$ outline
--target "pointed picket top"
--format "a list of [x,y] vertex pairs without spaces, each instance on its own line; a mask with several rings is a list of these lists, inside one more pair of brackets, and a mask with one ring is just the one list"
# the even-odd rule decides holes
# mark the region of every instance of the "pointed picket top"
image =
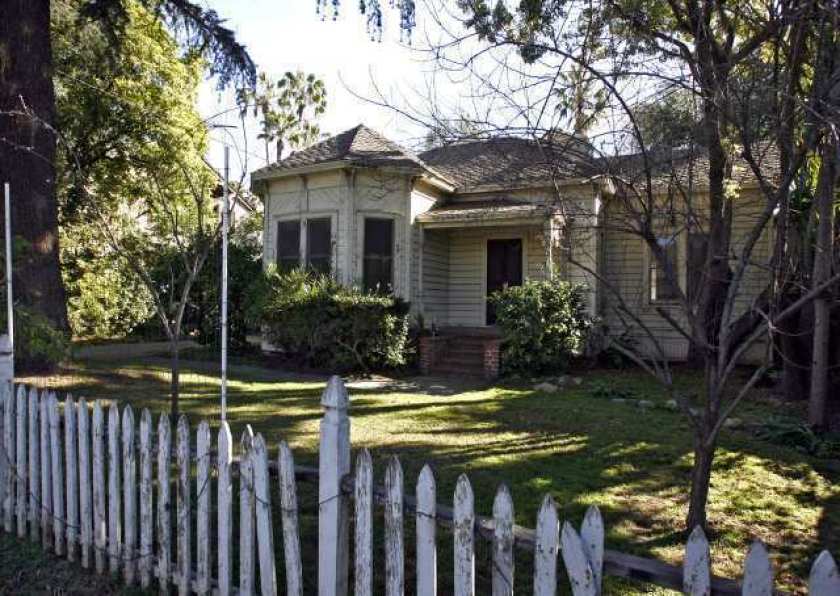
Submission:
[[472,596],[475,592],[474,526],[475,522],[474,505],[474,496],[469,479],[465,474],[461,474],[458,479],[454,493],[454,561],[455,565],[454,580],[455,596]]
[[254,436],[254,432],[252,427],[250,424],[246,424],[241,436],[240,441],[240,446],[244,457],[249,449],[250,450],[253,444]]
[[329,378],[326,387],[322,394],[321,401],[321,405],[330,409],[347,409],[349,405],[349,399],[347,391],[343,381],[340,376],[334,375]]
[[534,568],[534,596],[553,596],[557,589],[557,557],[559,550],[559,523],[556,504],[553,498],[547,494],[544,498],[538,513],[535,539]]
[[688,540],[685,551],[685,558],[683,568],[683,592],[690,596],[704,596],[711,593],[710,570],[710,551],[708,541],[701,527],[697,525],[692,532]]
[[509,489],[504,483],[498,487],[494,500],[493,507],[494,526],[493,551],[492,592],[494,596],[507,596],[513,594],[514,563],[514,535],[513,531],[514,509],[513,501]]
[[601,593],[603,577],[604,543],[604,527],[603,520],[598,507],[593,505],[588,508],[581,526],[580,537],[595,580],[595,584],[597,593]]
[[436,481],[431,467],[426,463],[420,472],[416,488],[417,507],[416,512],[416,530],[417,588],[416,592],[418,596],[436,596],[437,592],[436,516],[437,512],[436,495]]
[[752,544],[744,564],[744,572],[742,594],[744,596],[771,596],[773,593],[773,585],[774,581],[772,565],[765,545],[760,540],[755,540]]
[[840,594],[840,575],[834,559],[828,550],[823,550],[815,561],[811,569],[809,577],[809,596],[829,596]]
[[561,533],[562,555],[574,596],[596,596],[597,592],[594,573],[591,567],[581,538],[569,522],[564,522]]

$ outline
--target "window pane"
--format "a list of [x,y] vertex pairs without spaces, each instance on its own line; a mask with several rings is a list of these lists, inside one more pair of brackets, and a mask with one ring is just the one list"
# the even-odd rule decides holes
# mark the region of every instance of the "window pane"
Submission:
[[277,263],[278,269],[282,272],[288,272],[300,265],[300,259],[299,255],[300,247],[300,220],[278,222],[277,233]]
[[331,269],[331,255],[332,251],[331,232],[331,220],[327,218],[308,220],[307,225],[307,264],[311,269],[321,273],[329,273]]
[[[670,282],[666,270],[660,264],[654,255],[651,255],[651,301],[660,301],[675,300],[679,298],[679,294],[678,287]],[[677,244],[675,238],[659,239],[660,246],[664,249],[664,255],[674,277],[678,276]]]
[[391,291],[393,284],[393,261],[394,227],[393,220],[369,218],[365,220],[364,237],[363,286],[367,290]]

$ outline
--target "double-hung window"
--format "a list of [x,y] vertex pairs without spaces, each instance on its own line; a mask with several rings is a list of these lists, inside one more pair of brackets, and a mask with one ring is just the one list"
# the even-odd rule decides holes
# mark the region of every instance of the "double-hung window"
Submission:
[[[651,250],[649,270],[649,294],[650,302],[668,302],[678,300],[680,295],[679,286],[680,276],[678,254],[679,254],[677,236],[657,237],[658,246],[662,251],[664,263],[659,260]],[[663,265],[667,264],[667,269]]]
[[393,288],[394,219],[377,218],[365,218],[364,223],[363,285],[366,290],[371,291],[390,292]]
[[[328,274],[331,270],[332,241],[331,232],[331,221],[330,217],[307,219],[304,230],[300,219],[279,221],[277,225],[277,267],[282,272],[288,272],[304,265],[311,270],[320,273]],[[301,255],[301,235],[304,231],[305,253]]]
[[291,271],[300,266],[300,237],[301,231],[300,220],[285,220],[277,223],[277,267],[280,272],[285,273]]
[[331,255],[332,251],[331,228],[331,221],[329,217],[307,220],[306,259],[307,265],[309,269],[317,273],[328,274],[331,270]]

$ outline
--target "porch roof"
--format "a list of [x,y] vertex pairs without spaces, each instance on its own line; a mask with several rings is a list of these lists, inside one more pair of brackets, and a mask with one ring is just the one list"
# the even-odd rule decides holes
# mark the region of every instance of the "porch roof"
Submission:
[[478,225],[529,223],[538,223],[559,214],[558,208],[509,198],[498,198],[490,200],[455,202],[443,205],[418,215],[415,221],[425,227],[456,227],[469,224]]

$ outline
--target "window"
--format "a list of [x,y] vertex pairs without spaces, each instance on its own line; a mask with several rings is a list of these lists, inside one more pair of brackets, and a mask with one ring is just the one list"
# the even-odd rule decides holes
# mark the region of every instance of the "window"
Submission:
[[326,274],[330,273],[331,267],[332,239],[331,241],[331,223],[330,218],[321,218],[307,220],[307,236],[306,240],[307,248],[307,266],[312,270],[316,272]]
[[301,232],[299,220],[290,220],[288,221],[279,221],[277,227],[277,267],[280,272],[288,272],[300,266],[300,234]]
[[665,269],[651,252],[650,256],[649,285],[650,302],[673,301],[679,299],[679,287],[670,281],[679,279],[678,256],[678,247],[676,237],[657,238],[658,245],[663,249],[664,257],[670,270],[671,280]]
[[391,291],[393,284],[393,259],[394,237],[394,222],[390,219],[367,218],[364,223],[364,249],[363,272],[363,285],[366,290],[381,291]]

